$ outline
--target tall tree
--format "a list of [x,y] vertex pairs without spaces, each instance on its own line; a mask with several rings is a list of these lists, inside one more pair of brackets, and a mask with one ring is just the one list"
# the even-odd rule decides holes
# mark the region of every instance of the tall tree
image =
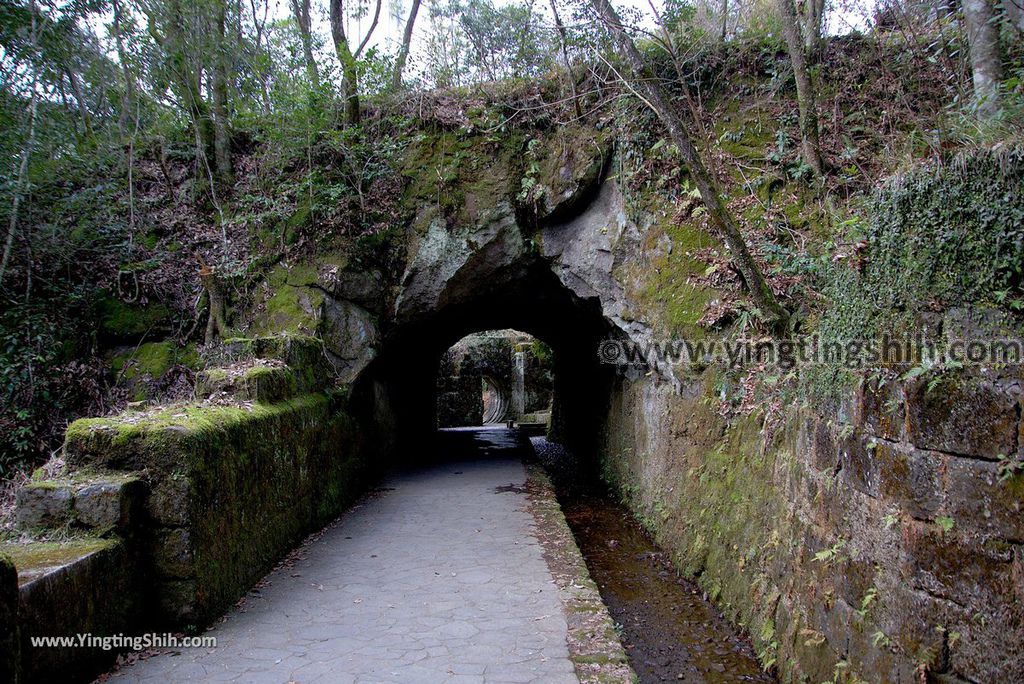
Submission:
[[967,31],[975,100],[980,114],[990,116],[998,111],[1000,105],[999,86],[1002,79],[1002,73],[999,40],[999,27],[995,20],[996,15],[991,0],[963,0],[963,11]]
[[421,0],[413,0],[411,8],[404,29],[402,42],[397,56],[392,79],[392,87],[396,92],[402,88],[402,81],[403,75],[410,49],[414,26],[421,2]]
[[821,154],[815,89],[807,62],[804,42],[802,38],[797,16],[792,0],[776,0],[796,83],[801,136],[802,158],[818,177],[824,172]]
[[140,2],[139,6],[146,15],[148,33],[160,49],[161,57],[171,85],[171,89],[180,108],[186,112],[192,124],[196,141],[198,155],[202,163],[209,164],[216,158],[213,120],[209,106],[203,95],[202,82],[203,70],[189,44],[190,35],[186,22],[185,11],[180,0],[168,0],[164,2]]
[[350,47],[345,30],[345,13],[343,0],[330,0],[329,10],[331,30],[336,53],[342,68],[343,78],[343,94],[345,101],[346,120],[349,125],[358,124],[360,119],[360,110],[358,88],[358,73],[356,59]]
[[560,41],[560,48],[573,101],[575,111],[577,118],[582,118],[583,114],[581,105],[577,93],[576,84],[571,62],[568,53],[568,34],[557,9],[556,0],[549,0],[557,32],[558,32]]
[[802,28],[805,46],[808,55],[814,55],[820,44],[823,28],[825,0],[805,0],[802,4]]
[[[21,203],[28,187],[28,173],[30,160],[35,141],[38,107],[38,70],[33,70],[28,114],[27,131],[21,150],[11,207],[7,233],[0,263],[0,286],[10,262],[15,237],[18,231]],[[30,1],[30,49],[34,57],[38,50],[40,29],[35,0]]]
[[380,14],[382,5],[382,0],[377,0],[373,17],[370,26],[355,52],[355,57],[358,59],[361,55],[368,44],[378,24]]
[[298,27],[302,44],[307,73],[314,88],[319,89],[320,85],[320,79],[318,67],[314,56],[310,9],[310,0],[291,0],[292,11]]
[[648,68],[618,14],[608,0],[590,0],[603,22],[611,32],[628,67],[628,80],[631,87],[641,93],[645,101],[659,117],[665,126],[700,194],[711,224],[720,235],[747,287],[755,304],[773,327],[781,327],[788,316],[776,299],[753,258],[735,220],[723,202],[721,192],[693,144],[685,123],[663,92],[657,80]]
[[231,140],[229,96],[229,84],[231,80],[231,63],[227,41],[227,0],[216,0],[213,9],[211,33],[213,50],[210,85],[212,93],[214,124],[214,153],[217,178],[221,183],[230,184],[233,179],[233,168],[231,156]]

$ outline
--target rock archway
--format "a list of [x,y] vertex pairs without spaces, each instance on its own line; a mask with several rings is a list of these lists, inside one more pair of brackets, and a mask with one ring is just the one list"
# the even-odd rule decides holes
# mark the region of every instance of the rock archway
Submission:
[[375,400],[377,417],[388,422],[387,432],[416,443],[435,428],[437,362],[449,347],[472,332],[508,328],[523,331],[546,343],[554,352],[554,396],[552,433],[584,454],[593,451],[616,370],[600,363],[597,352],[600,341],[610,336],[637,337],[646,334],[646,328],[626,320],[621,286],[613,277],[612,245],[630,239],[619,192],[609,183],[577,215],[538,227],[525,225],[510,203],[503,201],[473,224],[451,227],[441,217],[419,222],[418,232],[410,239],[407,265],[373,359],[360,375],[357,387]]

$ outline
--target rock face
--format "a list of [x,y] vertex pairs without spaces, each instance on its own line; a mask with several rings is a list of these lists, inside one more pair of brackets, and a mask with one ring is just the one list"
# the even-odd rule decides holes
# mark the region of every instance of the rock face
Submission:
[[327,298],[324,302],[320,329],[325,348],[329,351],[340,383],[349,383],[356,379],[359,375],[376,356],[381,341],[376,319],[369,311],[350,301]]
[[[641,235],[637,226],[626,218],[624,199],[616,183],[607,182],[600,185],[592,202],[578,215],[565,222],[546,226],[542,232],[543,255],[562,284],[579,298],[598,302],[602,315],[627,339],[641,345],[651,342],[654,331],[648,323],[633,318],[630,313],[635,307],[630,301],[619,270],[623,263],[639,260]],[[652,356],[646,360],[666,379],[675,381],[673,368]]]
[[423,236],[414,236],[410,241],[410,255],[395,304],[394,315],[398,324],[429,317],[444,307],[478,296],[481,292],[506,284],[520,271],[529,250],[515,218],[514,209],[506,202],[502,202],[479,218],[476,224],[451,230],[440,216],[430,220]]

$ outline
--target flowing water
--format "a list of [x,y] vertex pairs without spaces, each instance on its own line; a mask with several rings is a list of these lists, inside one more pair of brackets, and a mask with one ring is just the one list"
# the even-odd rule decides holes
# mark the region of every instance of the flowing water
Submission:
[[761,670],[748,638],[725,619],[694,582],[678,576],[667,558],[623,506],[592,486],[580,492],[579,478],[559,477],[557,448],[540,438],[533,438],[535,449],[554,480],[563,510],[593,578],[621,633],[622,641],[640,683],[672,681],[695,683],[772,682],[773,678]]

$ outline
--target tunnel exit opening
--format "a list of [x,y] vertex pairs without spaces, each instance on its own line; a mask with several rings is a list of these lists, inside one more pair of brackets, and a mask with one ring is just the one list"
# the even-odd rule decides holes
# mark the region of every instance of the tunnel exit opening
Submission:
[[511,329],[473,333],[461,339],[444,352],[439,365],[437,379],[437,428],[445,428],[505,424],[527,426],[540,432],[546,432],[550,422],[553,387],[553,353],[547,345],[530,334]]

